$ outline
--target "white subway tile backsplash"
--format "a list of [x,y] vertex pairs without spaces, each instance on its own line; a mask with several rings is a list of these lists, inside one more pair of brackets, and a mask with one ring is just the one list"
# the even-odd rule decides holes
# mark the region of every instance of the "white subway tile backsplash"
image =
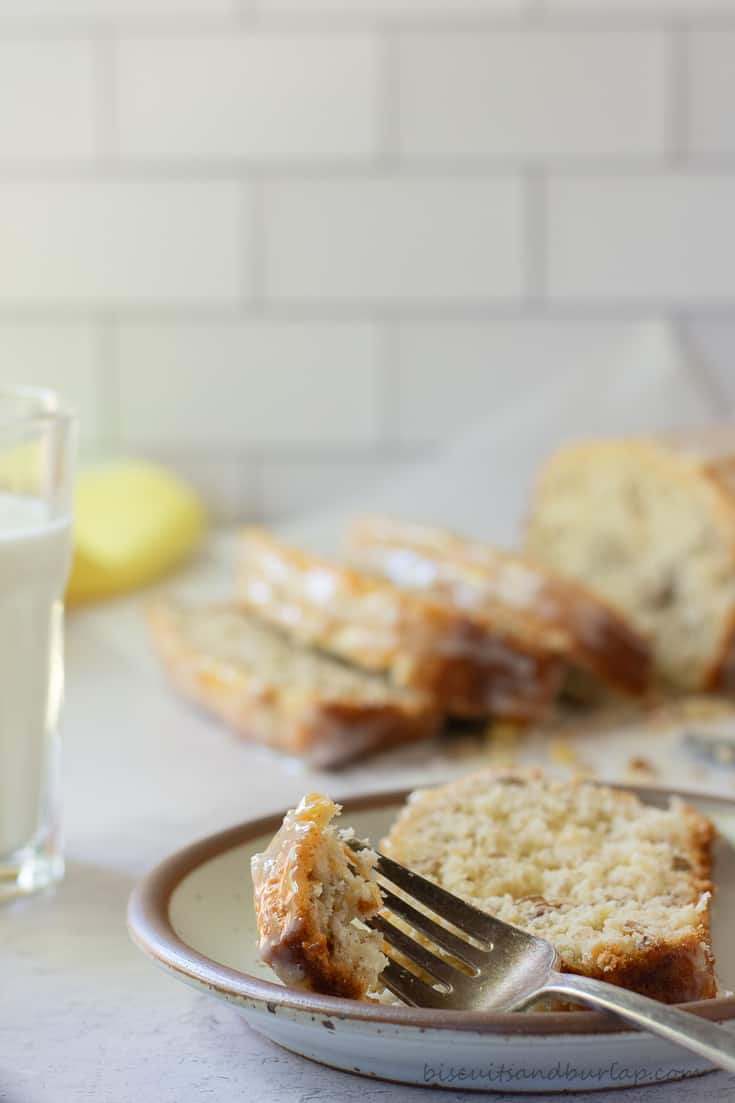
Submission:
[[247,185],[218,181],[211,182],[107,179],[58,181],[5,181],[0,184],[0,303],[112,303],[130,301],[145,304],[201,301],[233,301],[246,291],[248,235],[244,214]]
[[45,384],[66,393],[79,412],[84,456],[140,452],[169,465],[200,490],[217,520],[284,517],[342,501],[358,511],[373,484],[395,479],[420,451],[437,449],[487,412],[532,391],[539,378],[585,365],[603,372],[656,360],[631,317],[685,310],[693,367],[715,410],[735,411],[735,114],[735,0],[4,0],[0,8],[0,145],[0,380]]
[[601,302],[660,301],[676,303],[701,303],[709,300],[735,302],[735,223],[734,184],[731,177],[664,173],[650,176],[551,179],[548,191],[548,292],[551,299]]
[[406,322],[400,325],[398,338],[395,423],[400,442],[439,442],[458,437],[470,424],[525,392],[531,392],[542,377],[578,369],[580,363],[604,369],[631,331],[624,323],[523,320]]
[[469,157],[493,155],[522,157],[654,155],[663,151],[666,135],[665,39],[661,33],[624,33],[543,31],[447,32],[443,34],[414,32],[401,36],[399,60],[400,150],[407,155]]
[[395,176],[364,179],[325,179],[276,182],[267,190],[265,200],[265,296],[280,300],[399,303],[444,300],[481,301],[518,298],[524,290],[521,182],[517,179],[408,179]]
[[378,94],[378,45],[370,35],[267,34],[249,33],[225,37],[126,39],[118,49],[120,149],[125,157],[226,157],[299,159],[306,157],[360,158],[375,152],[377,144]]
[[735,152],[735,36],[735,31],[714,30],[694,32],[689,35],[688,83],[689,87],[689,117],[688,121],[689,149],[695,153],[713,154]]
[[0,321],[0,383],[50,388],[63,396],[76,409],[80,438],[86,444],[104,433],[107,427],[109,410],[106,401],[108,394],[104,367],[98,363],[98,341],[93,326],[87,323],[52,323]]
[[177,325],[133,324],[120,326],[117,352],[120,378],[120,415],[123,440],[135,444],[241,450],[271,444],[367,443],[376,439],[379,431],[378,336],[373,325],[353,323],[265,322],[203,324],[180,321]]
[[94,154],[95,129],[94,64],[92,43],[76,41],[58,41],[0,40],[0,162],[18,158],[38,159],[89,158]]

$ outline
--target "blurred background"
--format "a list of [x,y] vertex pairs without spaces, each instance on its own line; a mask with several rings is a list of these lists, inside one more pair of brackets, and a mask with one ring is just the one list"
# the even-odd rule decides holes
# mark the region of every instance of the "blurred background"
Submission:
[[169,463],[204,493],[217,518],[279,518],[353,494],[428,455],[539,376],[574,365],[605,374],[642,323],[660,322],[710,396],[713,412],[728,416],[735,401],[735,0],[3,0],[0,9],[0,380],[45,383],[66,392],[80,408],[84,457],[141,454]]

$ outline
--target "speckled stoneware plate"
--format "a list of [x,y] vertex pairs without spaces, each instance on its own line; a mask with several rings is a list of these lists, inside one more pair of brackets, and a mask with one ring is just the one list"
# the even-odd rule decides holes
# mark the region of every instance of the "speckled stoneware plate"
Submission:
[[[700,1074],[711,1068],[706,1062],[648,1034],[625,1028],[616,1020],[594,1011],[507,1014],[430,1010],[368,1003],[311,994],[283,986],[258,960],[249,868],[250,856],[264,848],[282,821],[280,815],[247,822],[188,847],[166,860],[138,886],[131,898],[127,920],[135,943],[175,977],[238,1007],[251,1027],[290,1050],[333,1067],[372,1077],[450,1089],[499,1090],[523,1092],[585,1090],[636,1085]],[[722,990],[735,989],[735,942],[731,936],[735,905],[735,802],[679,793],[715,821],[720,834],[715,847],[714,947]],[[392,821],[406,793],[394,793],[345,800],[342,822],[362,835],[378,841]],[[718,1021],[735,1021],[735,998],[723,997],[687,1005],[693,1012]],[[647,802],[665,804],[669,794],[661,790],[634,789]]]

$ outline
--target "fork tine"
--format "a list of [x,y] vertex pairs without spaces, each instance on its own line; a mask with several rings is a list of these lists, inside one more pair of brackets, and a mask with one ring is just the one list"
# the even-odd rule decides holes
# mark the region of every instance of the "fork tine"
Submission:
[[382,972],[381,979],[387,988],[403,1002],[412,1006],[441,1008],[446,1006],[446,999],[444,994],[427,984],[391,958],[389,965]]
[[494,938],[505,932],[508,926],[475,908],[421,876],[378,853],[375,870],[408,895],[413,897],[440,916],[479,940],[492,944]]
[[416,941],[381,915],[377,915],[368,921],[368,925],[381,933],[389,944],[437,980],[448,985],[453,989],[459,988],[462,980],[468,979],[465,974]]
[[427,936],[444,949],[471,967],[480,967],[487,962],[487,950],[480,950],[415,908],[404,899],[389,890],[382,888],[384,907],[407,922],[414,928]]

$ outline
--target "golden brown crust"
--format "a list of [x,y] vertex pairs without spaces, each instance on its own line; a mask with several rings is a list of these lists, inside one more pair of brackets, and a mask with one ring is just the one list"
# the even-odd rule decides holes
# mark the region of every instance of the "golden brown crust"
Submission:
[[502,609],[519,614],[544,647],[594,675],[609,687],[635,696],[644,693],[650,685],[652,654],[647,642],[616,609],[582,585],[563,578],[534,560],[433,527],[398,522],[384,518],[362,518],[351,526],[348,539],[349,556],[359,565],[375,571],[395,582],[450,601],[482,617],[495,618]]
[[733,609],[723,636],[719,650],[713,661],[709,672],[704,681],[704,689],[731,694],[735,691],[735,609]]
[[[676,1003],[716,997],[717,993],[710,933],[710,901],[714,888],[711,878],[711,847],[715,834],[713,823],[683,803],[678,811],[689,822],[688,858],[692,867],[692,891],[704,904],[699,913],[700,919],[696,929],[666,940],[657,941],[641,948],[634,954],[617,954],[602,946],[592,971],[586,973],[666,1003]],[[566,966],[567,971],[576,971]]]
[[[711,952],[702,948],[703,939],[708,938],[707,927],[699,931],[680,936],[675,943],[668,941],[655,943],[639,951],[635,956],[606,954],[599,959],[595,966],[585,970],[583,975],[594,977],[667,1003],[679,1003],[715,997],[717,993]],[[582,971],[563,964],[562,971],[582,973]]]
[[[703,942],[709,942],[709,926],[700,931],[680,938],[675,946],[668,942],[654,943],[639,952],[635,957],[606,955],[596,967],[583,970],[562,963],[561,971],[592,977],[644,995],[664,1003],[680,1003],[713,998],[718,994],[711,951],[703,947]],[[579,1005],[556,998],[545,1006],[550,1010],[579,1010]]]
[[540,646],[523,627],[504,617],[492,625],[435,601],[399,590],[392,584],[289,547],[262,530],[249,528],[243,535],[238,575],[238,598],[243,605],[302,643],[321,648],[365,669],[387,673],[396,684],[416,689],[431,695],[441,709],[456,715],[476,717],[494,715],[527,722],[545,713],[558,688],[564,668],[560,659]]
[[[317,794],[308,794],[297,808],[287,814],[281,827],[264,854],[255,856],[252,863],[254,902],[258,932],[258,947],[261,958],[274,969],[285,983],[331,995],[359,999],[366,995],[365,977],[357,974],[330,945],[330,932],[324,929],[317,910],[314,893],[319,851],[324,846],[323,831],[340,809],[333,802]],[[383,903],[377,884],[371,883],[360,902],[359,911],[364,919],[376,913]],[[353,865],[361,859],[342,844],[346,857]]]
[[333,767],[372,751],[433,736],[438,729],[440,717],[429,700],[417,694],[376,701],[340,699],[315,686],[312,691],[300,691],[295,687],[286,690],[268,679],[257,669],[251,670],[209,655],[193,646],[182,629],[172,603],[158,600],[147,607],[147,619],[152,641],[173,683],[184,695],[203,706],[243,738],[264,743],[289,753],[307,756],[314,765]]

